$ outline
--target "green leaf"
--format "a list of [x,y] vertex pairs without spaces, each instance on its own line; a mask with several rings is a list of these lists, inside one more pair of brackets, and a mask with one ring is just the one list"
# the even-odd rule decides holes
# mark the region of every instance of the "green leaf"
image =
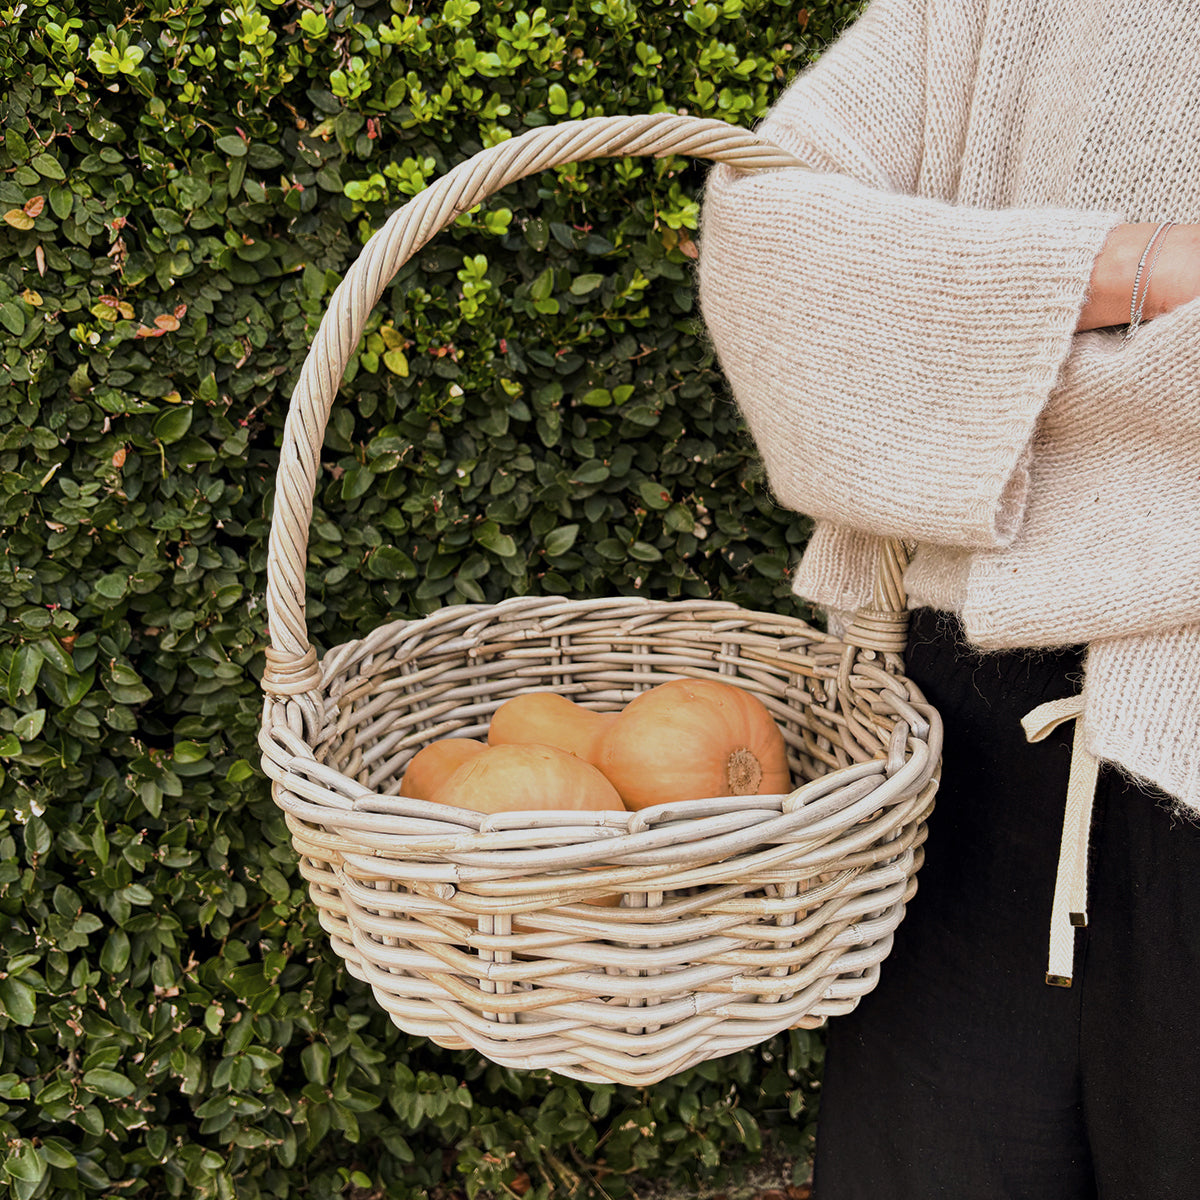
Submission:
[[235,785],[255,776],[254,767],[245,759],[240,759],[230,766],[225,777],[227,782]]
[[156,817],[161,814],[163,795],[163,790],[156,780],[143,780],[138,787],[138,794],[147,812]]
[[122,930],[118,929],[113,931],[107,938],[100,956],[100,964],[104,971],[110,974],[116,974],[124,970],[130,959],[130,942],[127,934]]
[[4,1173],[12,1179],[28,1184],[38,1184],[46,1173],[47,1164],[30,1141],[21,1140],[17,1145],[5,1158],[3,1164]]
[[371,551],[366,562],[366,574],[372,578],[386,580],[411,580],[417,578],[418,571],[416,565],[408,555],[394,546],[380,546]]
[[91,1090],[116,1099],[128,1097],[136,1091],[136,1085],[126,1076],[118,1072],[102,1068],[97,1068],[84,1073],[82,1078],[84,1086]]
[[164,444],[171,444],[183,438],[192,425],[193,413],[191,405],[178,405],[164,411],[154,423],[152,430],[153,436]]
[[204,760],[207,755],[207,747],[191,741],[182,741],[175,744],[173,755],[177,762],[184,763],[196,763]]
[[517,552],[516,543],[510,535],[503,533],[496,522],[490,520],[482,523],[475,531],[475,540],[481,546],[502,558],[513,557]]
[[94,590],[101,596],[111,600],[119,600],[127,594],[129,583],[128,576],[116,574],[110,574],[99,577],[94,586]]
[[260,143],[251,143],[248,148],[248,156],[250,165],[257,171],[269,171],[283,164],[285,158],[276,148]]
[[301,1052],[301,1062],[307,1078],[312,1082],[322,1086],[328,1083],[331,1054],[328,1045],[322,1042],[312,1042]]
[[235,158],[241,158],[247,154],[248,144],[241,136],[234,134],[218,137],[215,144],[218,150],[225,154]]
[[662,485],[652,480],[643,480],[638,485],[638,492],[647,508],[655,510],[664,510],[670,507],[671,499],[669,493],[664,490]]
[[569,102],[566,90],[560,83],[550,83],[547,96],[547,106],[552,114],[563,115],[569,111]]
[[548,267],[540,273],[531,286],[530,293],[533,299],[540,302],[548,300],[552,294],[554,283],[554,271],[553,267]]
[[27,1026],[32,1025],[36,1012],[36,994],[31,986],[20,979],[11,976],[0,981],[0,1011],[7,1015],[16,1025]]
[[366,494],[374,483],[374,473],[367,467],[354,467],[347,470],[341,481],[341,492],[342,498],[347,500],[356,499]]
[[73,192],[66,186],[53,186],[49,192],[49,201],[52,212],[61,221],[66,220],[71,214],[73,208],[74,198]]
[[39,708],[20,717],[14,724],[14,732],[19,739],[24,742],[31,741],[41,733],[46,717],[46,709]]
[[67,1169],[77,1166],[79,1160],[71,1150],[68,1142],[60,1138],[50,1137],[43,1139],[41,1147],[42,1152],[49,1166],[63,1169]]
[[574,545],[580,527],[577,523],[558,527],[550,532],[545,539],[545,550],[548,556],[555,557],[567,553]]
[[694,516],[684,504],[673,504],[667,510],[664,519],[664,524],[669,530],[679,533],[690,533],[694,530],[696,522]]
[[584,484],[591,484],[601,482],[609,478],[611,472],[608,466],[598,459],[593,459],[584,463],[574,471],[573,477],[576,482]]
[[407,357],[401,349],[397,348],[386,351],[383,355],[383,363],[391,373],[400,377],[407,377],[409,373],[409,365]]
[[219,392],[215,376],[211,371],[201,379],[198,390],[199,399],[206,404],[214,404],[218,398]]
[[47,153],[41,153],[31,158],[30,165],[41,175],[46,178],[58,181],[63,181],[67,178],[63,168],[56,158]]
[[15,652],[9,674],[8,693],[10,703],[15,703],[18,697],[32,693],[37,682],[45,656],[37,643],[23,643]]
[[604,276],[597,274],[583,274],[573,278],[569,289],[572,295],[579,296],[586,295],[598,288],[604,281]]
[[61,646],[53,637],[41,639],[36,645],[44,660],[68,676],[76,675],[73,660],[65,652]]
[[43,817],[33,815],[25,822],[25,840],[27,849],[38,855],[43,855],[51,848],[53,836],[49,826]]
[[24,310],[19,303],[10,300],[0,303],[0,322],[11,333],[15,336],[20,336],[25,332],[26,320]]
[[13,1101],[26,1100],[30,1098],[30,1086],[14,1073],[6,1073],[0,1076],[0,1099]]
[[26,141],[17,130],[10,127],[4,132],[4,144],[5,148],[14,161],[18,163],[26,161],[29,156],[28,146]]
[[453,577],[454,586],[466,602],[482,603],[486,602],[486,596],[481,587],[472,579],[464,577],[459,573]]

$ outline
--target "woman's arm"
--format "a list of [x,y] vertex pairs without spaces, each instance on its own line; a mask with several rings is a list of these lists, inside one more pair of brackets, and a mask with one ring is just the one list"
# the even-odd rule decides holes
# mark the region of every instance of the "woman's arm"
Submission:
[[[846,528],[976,550],[1010,545],[1025,518],[1034,431],[1069,355],[1098,257],[1121,214],[1050,209],[984,210],[893,191],[839,173],[797,169],[751,176],[718,169],[710,177],[702,219],[699,264],[700,301],[710,338],[765,464],[771,488],[781,505]],[[780,138],[769,125],[763,134],[793,148],[801,139]],[[1128,320],[1128,292],[1122,292],[1123,315],[1099,320]]]
[[[1077,327],[1081,331],[1126,324],[1129,320],[1131,295],[1138,265],[1158,225],[1152,222],[1119,225],[1111,232],[1093,267],[1087,299],[1084,304]],[[1200,224],[1182,224],[1172,227],[1163,235],[1162,248],[1147,288],[1143,318],[1147,320],[1164,314],[1200,296]]]
[[699,264],[700,301],[710,336],[738,403],[763,456],[770,484],[780,504],[843,527],[975,550],[1008,546],[1024,520],[1034,430],[1070,352],[1098,257],[1123,214],[1048,208],[991,210],[953,203],[988,5],[982,0],[961,4],[962,20],[939,28],[937,40],[927,38],[927,0],[874,0],[852,28],[788,89],[762,126],[762,136],[792,151],[808,168],[746,175],[720,166],[710,174],[702,217]]

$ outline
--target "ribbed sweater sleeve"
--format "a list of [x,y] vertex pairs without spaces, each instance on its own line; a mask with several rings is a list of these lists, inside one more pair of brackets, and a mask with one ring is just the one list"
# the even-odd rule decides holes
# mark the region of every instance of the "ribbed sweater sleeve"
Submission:
[[791,86],[762,126],[762,135],[800,156],[808,168],[749,175],[718,167],[710,175],[703,212],[699,273],[701,306],[719,359],[759,447],[776,497],[790,508],[869,533],[897,535],[973,550],[1009,545],[1024,519],[1034,427],[1068,356],[1094,261],[1120,215],[1059,209],[980,209],[918,191],[946,174],[928,170],[932,159],[954,157],[942,123],[932,139],[925,124],[930,112],[968,112],[974,62],[966,50],[958,60],[937,60],[937,79],[928,79],[924,0],[875,0],[853,28]]
[[1115,763],[1173,796],[1194,819],[1200,816],[1200,703],[1194,685],[1200,653],[1200,625],[1193,625],[1151,638],[1131,638],[1094,642],[1089,650],[1084,691],[1086,704],[1085,725],[1089,750],[1099,758]]

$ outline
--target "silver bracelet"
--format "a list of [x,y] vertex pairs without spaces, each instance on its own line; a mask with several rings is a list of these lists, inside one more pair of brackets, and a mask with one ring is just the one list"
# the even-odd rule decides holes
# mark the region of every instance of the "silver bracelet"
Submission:
[[1144,308],[1151,278],[1167,233],[1175,225],[1174,221],[1164,221],[1158,225],[1148,241],[1137,267],[1131,296],[1130,321],[1122,342],[1128,342],[1142,322]]

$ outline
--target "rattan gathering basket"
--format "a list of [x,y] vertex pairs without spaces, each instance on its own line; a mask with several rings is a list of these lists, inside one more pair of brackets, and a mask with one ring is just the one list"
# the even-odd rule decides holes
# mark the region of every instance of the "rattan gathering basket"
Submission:
[[[402,1029],[450,1048],[472,1047],[502,1065],[640,1086],[853,1007],[873,986],[914,887],[940,763],[941,720],[903,673],[906,547],[883,540],[873,602],[839,639],[794,619],[709,601],[531,598],[449,607],[420,620],[391,622],[318,658],[307,637],[304,569],[320,447],[342,374],[370,312],[396,271],[442,228],[507,183],[552,165],[591,158],[678,154],[729,162],[747,170],[796,167],[791,155],[723,122],[662,114],[594,119],[541,128],[474,155],[408,203],[371,239],[334,294],[293,394],[280,462],[268,558],[269,645],[264,679],[263,760],[331,945]],[[715,678],[748,689],[765,703],[785,734],[795,790],[787,795],[713,798],[661,805],[631,813],[515,812],[489,816],[398,796],[404,765],[428,741],[449,736],[484,738],[494,709],[519,692],[552,690],[599,711],[616,711],[645,688],[678,677]],[[621,892],[618,908],[587,901]]]

